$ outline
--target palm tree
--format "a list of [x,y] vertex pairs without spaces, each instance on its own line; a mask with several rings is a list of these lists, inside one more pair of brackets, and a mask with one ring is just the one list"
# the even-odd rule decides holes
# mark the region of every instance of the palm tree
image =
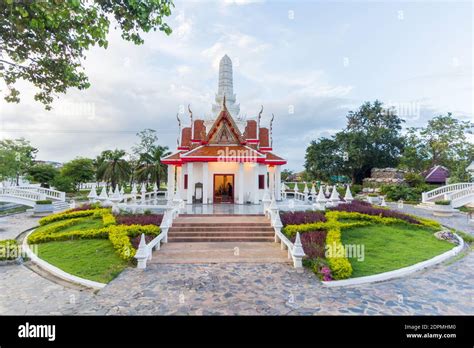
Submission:
[[136,175],[138,180],[143,181],[149,181],[157,184],[158,188],[160,188],[161,178],[166,175],[167,166],[161,162],[161,158],[162,158],[170,154],[168,147],[164,146],[156,145],[151,148],[150,152],[141,154],[140,155],[139,163],[136,170]]
[[117,150],[107,150],[102,152],[100,156],[95,160],[98,166],[97,171],[97,176],[99,180],[110,181],[113,189],[115,189],[116,185],[121,182],[127,181],[131,173],[131,168],[128,162],[123,158],[127,153],[123,150],[115,149]]

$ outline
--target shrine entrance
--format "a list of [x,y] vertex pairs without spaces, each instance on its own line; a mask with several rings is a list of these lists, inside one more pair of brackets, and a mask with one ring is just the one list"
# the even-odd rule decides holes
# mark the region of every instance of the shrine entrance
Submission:
[[214,194],[214,198],[213,203],[234,203],[234,174],[214,174],[214,184],[213,188]]

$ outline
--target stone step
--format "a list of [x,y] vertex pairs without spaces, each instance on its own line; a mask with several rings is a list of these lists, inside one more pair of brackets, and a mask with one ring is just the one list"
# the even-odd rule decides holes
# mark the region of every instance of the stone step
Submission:
[[273,233],[274,231],[273,227],[269,226],[262,227],[258,226],[241,227],[240,224],[236,226],[217,226],[199,227],[191,226],[193,227],[183,226],[185,227],[180,226],[176,227],[174,226],[169,229],[169,233],[180,232],[268,232]]
[[182,243],[167,243],[163,245],[160,250],[154,252],[150,263],[178,263],[182,264],[191,263],[287,263],[292,261],[287,258],[287,251],[282,251],[278,243],[268,242],[257,243],[249,242],[189,243],[184,242]]
[[219,227],[223,226],[231,228],[232,227],[262,227],[260,228],[267,227],[271,227],[270,223],[251,223],[253,222],[247,223],[229,223],[222,222],[208,223],[183,222],[176,220],[174,220],[172,225],[173,229],[175,227],[199,227],[203,228],[208,227]]
[[191,237],[182,237],[168,236],[168,243],[195,242],[200,242],[198,243],[207,242],[271,242],[275,240],[273,236],[264,237],[248,236],[226,236],[204,237],[199,236]]
[[235,232],[219,231],[214,232],[168,232],[168,238],[196,237],[270,237],[270,238],[274,237],[274,232]]

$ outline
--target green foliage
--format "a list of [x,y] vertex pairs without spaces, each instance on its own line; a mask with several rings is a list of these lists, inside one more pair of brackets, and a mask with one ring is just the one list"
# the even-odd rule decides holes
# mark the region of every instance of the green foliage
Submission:
[[405,182],[411,187],[419,187],[425,185],[425,181],[424,177],[420,174],[419,173],[409,172],[404,175]]
[[126,182],[130,178],[132,170],[130,164],[123,158],[127,153],[123,150],[107,150],[102,152],[100,156],[97,157],[95,161],[95,165],[97,169],[96,176],[97,180],[102,180],[110,183],[115,190],[115,186],[121,182]]
[[50,215],[42,218],[38,221],[41,226],[57,221],[65,220],[70,219],[81,217],[86,217],[90,216],[101,217],[105,214],[111,213],[109,209],[93,209],[89,210],[67,211]]
[[382,185],[380,189],[381,189],[381,194],[385,195],[388,200],[393,201],[403,200],[406,201],[421,201],[421,193],[424,191],[423,188],[412,188],[405,185],[397,185]]
[[4,55],[0,61],[0,76],[9,90],[5,100],[9,102],[20,102],[19,91],[14,87],[21,79],[31,82],[38,90],[33,99],[42,102],[49,110],[55,94],[64,93],[70,88],[86,89],[91,85],[83,71],[82,62],[86,57],[87,50],[96,45],[105,48],[109,47],[107,37],[112,19],[120,31],[123,39],[138,44],[144,43],[141,32],[146,32],[160,30],[167,34],[171,34],[171,28],[164,22],[164,18],[170,15],[173,3],[169,0],[78,1],[17,1],[9,0],[0,2],[0,49]]
[[362,183],[363,178],[369,176],[372,168],[377,167],[381,168],[397,166],[398,158],[403,148],[403,139],[400,132],[403,120],[392,112],[384,109],[381,102],[377,100],[373,103],[365,102],[356,112],[350,111],[347,117],[347,126],[343,131],[336,133],[331,139],[323,138],[312,141],[306,152],[305,168],[312,177],[328,181],[334,175],[345,175],[351,178],[353,183]]
[[65,192],[73,192],[76,190],[76,186],[75,186],[72,178],[61,174],[60,174],[56,176],[52,182],[52,186],[57,190]]
[[94,167],[92,159],[84,158],[77,158],[64,164],[61,170],[61,176],[69,178],[75,187],[76,191],[78,190],[79,184],[92,181],[95,175]]
[[[17,186],[19,183],[19,177],[26,174],[33,164],[34,159],[38,151],[39,150],[31,146],[30,142],[22,138],[16,139],[6,139],[0,140],[0,179],[6,179],[15,178]],[[1,32],[1,25],[0,30]]]
[[406,146],[401,159],[400,166],[404,168],[412,169],[420,171],[427,169],[435,165],[443,165],[449,169],[454,182],[459,181],[468,181],[469,177],[465,170],[474,158],[474,144],[468,141],[467,134],[472,134],[474,123],[467,121],[462,121],[453,117],[450,112],[446,115],[440,115],[429,120],[426,127],[413,128],[409,128],[405,137]]
[[289,177],[293,176],[295,174],[294,171],[287,169],[283,169],[285,170],[281,171],[281,179],[283,182],[287,181]]
[[451,202],[450,200],[438,200],[440,201],[436,201],[435,204],[435,205],[439,205],[448,206],[452,203]]
[[17,242],[18,241],[10,239],[8,240],[1,240],[0,243],[0,261],[13,260],[19,257],[20,255],[20,247]]
[[28,169],[28,176],[36,182],[40,183],[42,187],[49,187],[52,183],[57,175],[59,174],[59,170],[52,166],[53,165],[40,163],[34,165]]
[[52,204],[52,200],[38,200],[34,203],[37,205],[48,205]]

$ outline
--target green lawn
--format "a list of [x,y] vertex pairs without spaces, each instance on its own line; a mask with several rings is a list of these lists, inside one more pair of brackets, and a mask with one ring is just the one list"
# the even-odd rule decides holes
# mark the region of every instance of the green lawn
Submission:
[[128,266],[127,262],[119,258],[112,246],[109,240],[90,239],[92,240],[80,240],[53,242],[38,244],[38,256],[53,265],[67,272],[80,277],[99,282],[108,283],[119,274]]
[[405,267],[431,258],[451,249],[454,245],[445,241],[441,241],[435,238],[432,231],[414,226],[400,225],[375,225],[342,230],[342,241],[344,245],[353,244],[360,245],[364,245],[364,251],[365,257],[363,261],[359,261],[355,258],[349,258],[353,268],[352,278],[381,273]]

